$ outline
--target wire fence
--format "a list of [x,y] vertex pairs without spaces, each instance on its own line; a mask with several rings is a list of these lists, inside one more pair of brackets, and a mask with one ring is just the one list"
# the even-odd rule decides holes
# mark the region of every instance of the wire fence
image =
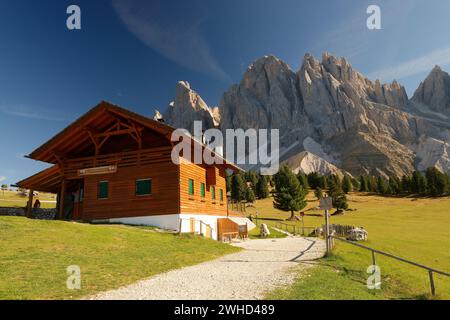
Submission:
[[333,240],[337,240],[360,248],[367,250],[371,252],[373,266],[377,266],[376,256],[377,254],[385,256],[419,268],[426,270],[428,273],[431,293],[434,297],[436,294],[436,290],[434,274],[442,275],[450,278],[450,273],[439,270],[420,264],[416,262],[405,259],[389,253],[362,245],[334,235],[330,235],[327,237],[330,244],[330,248],[334,248],[334,244]]
[[293,224],[289,224],[281,222],[275,222],[275,227],[279,229],[287,232],[293,235],[300,236],[317,236],[316,230],[317,228],[316,227],[302,226]]

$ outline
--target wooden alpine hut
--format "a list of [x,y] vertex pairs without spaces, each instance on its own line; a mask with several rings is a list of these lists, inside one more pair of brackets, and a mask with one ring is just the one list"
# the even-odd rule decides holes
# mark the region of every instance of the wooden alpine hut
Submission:
[[30,214],[34,191],[48,192],[57,194],[57,218],[63,220],[132,224],[137,225],[148,225],[181,232],[196,232],[215,239],[221,239],[227,234],[234,234],[251,222],[240,214],[228,211],[226,185],[226,170],[239,171],[240,168],[224,159],[222,164],[194,164],[181,156],[177,165],[172,160],[171,153],[174,146],[171,136],[175,128],[161,122],[140,115],[115,105],[103,101],[34,151],[27,157],[34,160],[50,163],[51,167],[17,183],[17,186],[31,190],[28,205],[28,214]]

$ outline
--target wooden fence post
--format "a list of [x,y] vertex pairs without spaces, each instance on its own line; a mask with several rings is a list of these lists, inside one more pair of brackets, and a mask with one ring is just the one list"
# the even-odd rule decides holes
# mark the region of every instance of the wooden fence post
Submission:
[[29,192],[28,203],[27,201],[26,216],[28,218],[32,218],[33,215],[32,214],[33,202],[34,190],[30,189]]
[[328,255],[330,252],[329,233],[329,225],[328,214],[328,210],[325,210],[325,229],[324,234],[325,232],[326,248],[326,254]]
[[429,273],[430,283],[432,296],[435,296],[436,292],[435,294],[435,287],[433,275],[433,271],[429,270]]

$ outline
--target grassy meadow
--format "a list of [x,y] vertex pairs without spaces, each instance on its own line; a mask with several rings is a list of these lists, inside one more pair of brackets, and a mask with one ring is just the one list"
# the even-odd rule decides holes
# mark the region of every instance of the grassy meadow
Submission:
[[[26,207],[28,199],[28,195],[22,195],[15,191],[11,191],[7,190],[7,191],[0,190],[0,207]],[[41,202],[41,208],[55,208],[56,204],[56,195],[44,193],[40,193],[33,198],[33,202],[38,198]]]
[[[240,250],[240,249],[215,241],[191,235],[178,235],[158,232],[150,228],[140,228],[117,225],[95,225],[56,221],[31,220],[21,217],[0,217],[0,299],[73,299],[126,285],[147,277],[173,269],[195,264]],[[81,270],[81,290],[68,290],[66,286],[67,276],[67,266],[78,265]]]
[[[415,198],[411,197],[395,198],[357,193],[353,193],[348,196],[351,211],[347,211],[344,215],[331,217],[330,223],[365,227],[369,234],[369,241],[365,245],[444,271],[450,272],[450,214],[450,197],[438,198]],[[297,284],[292,287],[269,294],[269,298],[292,299],[412,299],[429,298],[429,280],[427,271],[381,256],[377,256],[377,263],[380,267],[383,279],[382,290],[375,292],[366,288],[366,269],[371,263],[371,252],[343,243],[337,243],[333,255],[319,262],[319,267],[311,270],[309,275],[298,279]],[[291,214],[273,208],[271,199],[257,201],[256,208],[248,208],[247,213],[255,214],[257,210],[260,221],[272,226],[276,223],[275,219],[286,220]],[[312,215],[322,214],[321,210],[313,210],[319,205],[312,192],[308,196],[308,206],[304,210],[306,214],[304,220],[305,226],[322,226],[325,218]],[[437,298],[450,299],[450,278],[435,275]],[[282,221],[300,226],[301,222],[292,222]]]

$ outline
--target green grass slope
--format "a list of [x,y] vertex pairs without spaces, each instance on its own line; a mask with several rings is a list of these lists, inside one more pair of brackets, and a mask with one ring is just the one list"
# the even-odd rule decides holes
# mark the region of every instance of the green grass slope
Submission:
[[[180,236],[172,234],[160,233],[148,228],[137,228],[118,225],[94,225],[55,221],[41,221],[15,217],[0,217],[0,299],[73,299],[129,284],[141,279],[173,269],[195,264],[218,257],[222,255],[238,251],[239,249],[219,242],[192,236]],[[70,290],[66,289],[67,273],[67,266],[78,265],[81,269],[81,290]]]
[[[363,226],[369,233],[369,240],[365,245],[450,273],[450,251],[448,247],[450,243],[450,198],[391,198],[355,193],[348,196],[350,208],[356,211],[346,211],[345,215],[331,217],[330,223]],[[365,285],[367,276],[366,269],[371,263],[371,255],[368,251],[343,243],[338,243],[334,252],[334,259],[321,261],[321,266],[306,279],[299,279],[299,283],[307,283],[300,287],[306,289],[302,294],[297,290],[287,295],[292,298],[296,296],[294,292],[302,299],[308,290],[313,290],[308,284],[314,283],[315,297],[353,298],[345,294],[345,289],[342,282],[344,276],[349,286],[353,285],[364,292],[368,291]],[[376,294],[370,291],[370,297],[395,299],[428,297],[430,291],[427,271],[378,255],[377,263],[380,267],[383,278],[382,290]],[[290,214],[273,208],[271,198],[256,202],[256,209],[249,208],[248,212],[255,214],[258,210],[258,216],[267,219],[287,219]],[[319,206],[313,195],[309,193],[305,221],[305,226],[321,226],[324,222],[324,218],[311,215],[323,212],[309,209]],[[450,278],[436,275],[436,290],[440,298],[450,299]],[[325,273],[334,280],[321,281],[320,277],[325,277]],[[276,221],[270,220],[261,220],[273,226]],[[330,295],[330,286],[334,286],[334,295]],[[360,294],[361,299],[367,298],[367,294]],[[278,297],[286,297],[286,292]]]

